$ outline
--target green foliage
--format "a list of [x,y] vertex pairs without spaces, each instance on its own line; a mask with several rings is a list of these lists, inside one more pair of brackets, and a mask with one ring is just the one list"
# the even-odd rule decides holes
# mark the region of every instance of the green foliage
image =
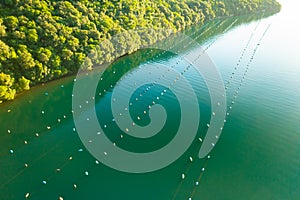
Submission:
[[0,37],[2,37],[6,36],[6,27],[7,26],[3,25],[3,21],[0,17]]
[[2,41],[0,39],[0,63],[2,60],[2,62],[7,60],[8,59],[9,59],[10,54],[10,50],[8,45],[7,45]]
[[13,16],[8,16],[7,18],[6,16],[4,23],[5,21],[5,24],[8,29],[13,31],[14,30],[18,27],[19,23],[19,21],[17,17]]
[[25,90],[29,90],[30,88],[30,80],[29,80],[22,76],[18,81],[18,82],[16,86],[16,90],[19,92]]
[[[278,10],[281,6],[274,0],[181,0],[142,0],[82,0],[78,1],[72,0],[2,0],[0,4],[0,101],[13,99],[16,92],[27,90],[33,85],[55,79],[70,74],[74,74],[82,64],[89,70],[93,69],[93,64],[102,64],[126,53],[131,53],[144,46],[152,44],[167,37],[170,29],[174,32],[182,30],[188,26],[218,17],[230,15],[237,15],[264,10]],[[116,37],[114,41],[110,41],[112,36],[130,29],[139,29],[140,35],[130,32]],[[158,33],[142,28],[150,28],[164,30]],[[88,53],[92,59],[87,59]]]
[[5,100],[12,100],[14,98],[16,91],[16,90],[12,88],[12,87],[14,83],[14,79],[9,75],[2,72],[0,74],[0,102],[4,101]]
[[38,41],[38,35],[36,29],[28,29],[27,34],[27,39],[29,43],[34,43]]

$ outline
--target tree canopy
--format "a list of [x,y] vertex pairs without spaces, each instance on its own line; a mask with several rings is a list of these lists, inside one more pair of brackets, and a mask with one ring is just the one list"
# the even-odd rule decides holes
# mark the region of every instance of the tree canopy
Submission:
[[[134,52],[142,46],[151,44],[168,35],[164,33],[154,38],[148,31],[143,32],[141,37],[128,34],[119,39],[116,43],[118,47],[114,47],[113,44],[105,43],[100,49],[98,45],[105,39],[124,31],[139,28],[160,28],[171,29],[175,32],[182,30],[190,25],[206,21],[221,16],[238,15],[267,10],[277,11],[281,6],[274,0],[163,0],[70,0],[66,1],[52,0],[2,0],[0,4],[0,102],[13,99],[16,93],[28,90],[31,86],[67,75],[75,73],[84,61],[88,69],[92,68],[92,62],[84,59],[92,51],[100,55],[104,54],[101,48],[109,50],[96,62],[100,64],[114,59],[112,51],[116,51],[120,55],[125,52]],[[132,43],[134,37],[141,42]]]

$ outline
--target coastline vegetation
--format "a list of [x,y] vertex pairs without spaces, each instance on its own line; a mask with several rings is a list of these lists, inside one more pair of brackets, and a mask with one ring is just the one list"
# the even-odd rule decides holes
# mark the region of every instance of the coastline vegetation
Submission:
[[[31,86],[50,81],[68,75],[76,73],[83,62],[87,62],[86,66],[90,67],[94,64],[100,64],[114,60],[116,55],[120,55],[124,52],[134,52],[142,46],[150,45],[168,36],[169,32],[161,32],[157,35],[153,35],[147,28],[164,30],[180,31],[191,25],[204,22],[219,17],[266,12],[276,12],[280,11],[280,5],[274,0],[164,0],[141,0],[76,0],[63,1],[55,0],[3,0],[0,4],[0,102],[14,99],[17,93],[30,89]],[[113,43],[106,42],[105,46],[99,47],[102,41],[126,30],[138,29],[142,27],[140,35],[131,34],[123,35],[118,42],[123,44],[117,46],[122,48],[115,49]],[[103,55],[94,63],[86,57],[93,50],[99,48],[96,53]]]

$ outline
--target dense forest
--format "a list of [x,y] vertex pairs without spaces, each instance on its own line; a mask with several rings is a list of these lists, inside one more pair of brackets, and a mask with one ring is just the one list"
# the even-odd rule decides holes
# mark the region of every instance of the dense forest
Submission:
[[[88,69],[92,69],[92,64],[101,64],[115,59],[116,55],[120,55],[124,52],[134,52],[142,46],[150,45],[168,36],[169,32],[161,31],[155,35],[145,28],[180,31],[193,24],[200,23],[219,17],[234,15],[239,15],[258,12],[277,12],[281,6],[274,0],[163,0],[71,0],[67,1],[51,0],[1,0],[0,7],[0,102],[13,99],[17,93],[27,90],[34,85],[56,79],[63,76],[75,73],[84,61]],[[99,47],[102,41],[126,30],[139,29],[140,34],[124,34],[117,42],[122,44],[115,48],[113,43],[105,42]],[[92,62],[87,56],[91,51],[97,49],[99,57]]]

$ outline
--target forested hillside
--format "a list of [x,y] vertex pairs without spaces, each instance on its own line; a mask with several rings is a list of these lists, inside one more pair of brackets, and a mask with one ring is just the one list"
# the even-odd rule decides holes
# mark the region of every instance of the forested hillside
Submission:
[[[13,99],[17,93],[28,89],[33,85],[55,79],[76,72],[90,51],[98,46],[105,38],[109,38],[125,30],[140,28],[164,28],[179,31],[190,25],[212,19],[216,17],[232,15],[238,15],[261,11],[274,12],[280,10],[280,5],[274,0],[71,0],[67,1],[51,0],[2,0],[0,4],[0,102]],[[132,52],[136,50],[142,45],[151,44],[167,36],[166,32],[154,37],[151,33],[144,31],[141,37],[137,35],[129,35],[119,39],[124,49],[114,49],[112,44],[106,44],[109,51]],[[100,64],[114,59],[113,54],[107,53],[96,61]],[[131,44],[132,37],[136,37],[139,43]],[[88,60],[87,66],[91,67],[92,63]]]

